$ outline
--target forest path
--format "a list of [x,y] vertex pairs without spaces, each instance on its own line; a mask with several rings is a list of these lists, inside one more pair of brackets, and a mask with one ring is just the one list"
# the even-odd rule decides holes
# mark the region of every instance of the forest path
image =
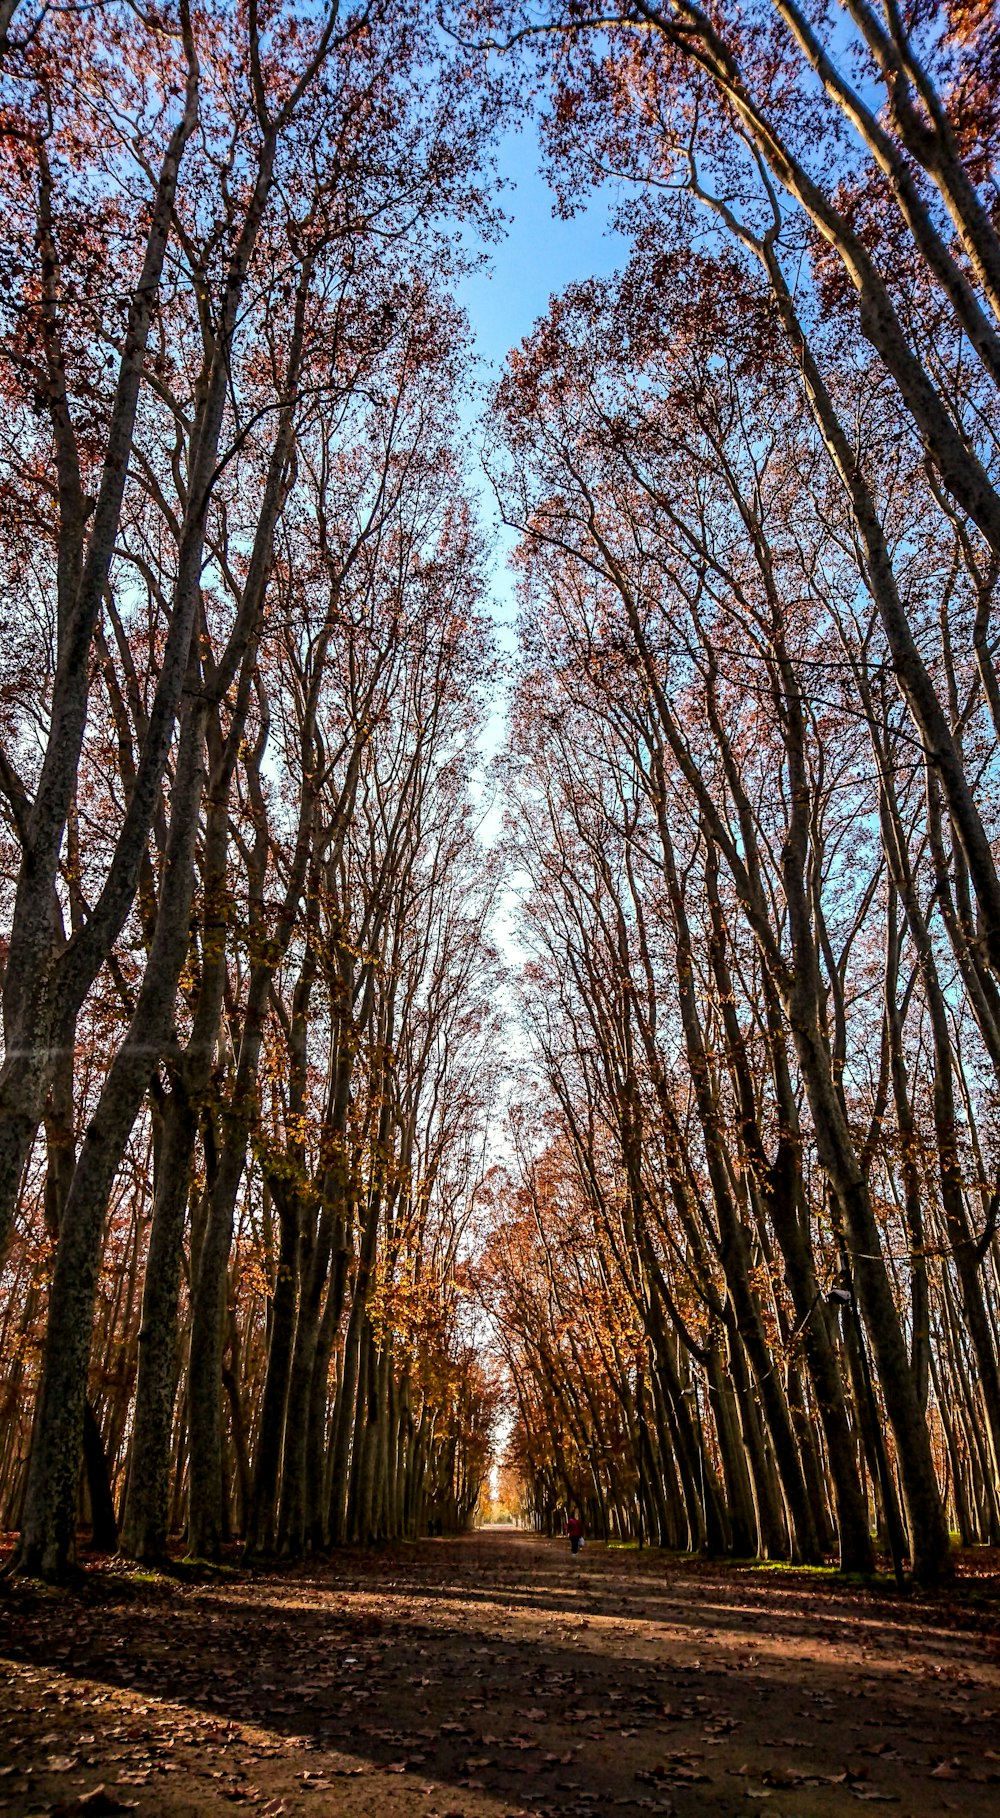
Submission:
[[997,1604],[871,1596],[804,1573],[750,1570],[590,1545],[574,1560],[566,1544],[502,1530],[341,1557],[289,1573],[242,1575],[202,1584],[94,1570],[80,1593],[53,1594],[8,1586],[0,1603],[0,1812],[21,1815],[137,1812],[140,1818],[174,1818],[243,1808],[273,1818],[492,1818],[529,1814],[566,1818],[650,1811],[690,1818],[819,1818],[886,1801],[907,1818],[943,1813],[995,1815],[1000,1808],[1000,1661]]

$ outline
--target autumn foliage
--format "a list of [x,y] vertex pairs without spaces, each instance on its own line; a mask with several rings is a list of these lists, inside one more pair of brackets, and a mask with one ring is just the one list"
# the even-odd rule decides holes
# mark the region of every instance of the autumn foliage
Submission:
[[[928,1582],[949,1572],[951,1538],[1000,1543],[1000,877],[997,873],[1000,289],[995,18],[980,4],[637,1],[596,23],[577,5],[121,5],[54,11],[0,6],[3,165],[0,720],[4,1055],[0,1081],[0,1241],[4,1242],[0,1520],[18,1530],[17,1567],[57,1577],[72,1565],[82,1517],[100,1544],[159,1559],[178,1536],[200,1558],[238,1538],[260,1556],[471,1522],[499,1442],[531,1519],[551,1531],[574,1504],[600,1534],[873,1570],[879,1548]],[[516,547],[523,617],[506,746],[495,767],[506,831],[485,836],[483,729],[501,702],[481,498],[467,467],[468,333],[454,287],[497,223],[489,151],[506,108],[534,104],[557,208],[570,213],[609,188],[631,251],[617,276],[570,286],[511,354],[487,415],[488,473]]]

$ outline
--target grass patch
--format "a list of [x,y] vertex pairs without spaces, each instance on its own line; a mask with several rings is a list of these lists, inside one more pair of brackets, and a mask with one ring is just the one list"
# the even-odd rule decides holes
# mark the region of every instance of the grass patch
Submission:
[[826,1579],[857,1576],[860,1583],[860,1575],[842,1574],[837,1566],[825,1564],[796,1564],[788,1561],[752,1559],[742,1562],[733,1562],[735,1569],[760,1573],[780,1573],[806,1577]]
[[187,1555],[171,1563],[170,1576],[192,1582],[235,1582],[246,1576],[241,1567],[193,1555]]
[[835,1564],[796,1564],[789,1562],[759,1560],[748,1563],[733,1562],[733,1570],[761,1576],[778,1574],[811,1583],[827,1585],[833,1588],[860,1590],[886,1595],[907,1595],[911,1587],[908,1581],[901,1591],[893,1572],[876,1570],[867,1574],[843,1571]]

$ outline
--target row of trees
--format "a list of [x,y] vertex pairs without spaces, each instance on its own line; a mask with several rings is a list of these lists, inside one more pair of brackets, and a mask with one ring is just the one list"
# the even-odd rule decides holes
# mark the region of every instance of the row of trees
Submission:
[[84,1455],[94,1529],[138,1559],[162,1557],[173,1527],[204,1557],[237,1532],[259,1551],[416,1531],[429,1520],[467,1521],[486,1465],[494,1391],[475,1353],[462,1302],[462,1237],[474,1207],[490,1078],[487,923],[494,883],[478,852],[472,783],[492,650],[480,609],[481,557],[453,441],[465,328],[447,297],[457,222],[488,226],[480,174],[495,104],[423,5],[117,5],[4,14],[3,554],[7,583],[3,642],[4,1058],[0,1081],[0,1242],[6,1244],[0,1495],[23,1569],[58,1576],[73,1560]]
[[[5,923],[0,1131],[0,1243],[8,1241],[2,1490],[24,1568],[58,1574],[71,1559],[85,1453],[93,1517],[143,1558],[179,1523],[199,1555],[236,1530],[264,1552],[467,1519],[486,1464],[495,1388],[476,1350],[466,1275],[472,1225],[481,1230],[476,1272],[518,1408],[514,1445],[538,1520],[571,1496],[601,1525],[665,1541],[872,1564],[872,1527],[926,1581],[948,1571],[950,1520],[967,1539],[1000,1539],[1000,976],[995,595],[1000,574],[1000,242],[991,185],[998,140],[995,32],[986,0],[631,4],[595,23],[574,5],[274,4],[134,9],[110,0],[84,12],[8,5],[0,13],[5,153],[2,738]],[[507,761],[511,861],[525,885],[523,1015],[542,1092],[513,1122],[509,1176],[479,1217],[498,1052],[489,928],[498,879],[475,839],[475,753],[491,672],[479,549],[454,447],[463,327],[446,293],[471,235],[491,225],[482,155],[503,108],[489,45],[501,46],[507,101],[522,77],[551,94],[546,141],[562,207],[614,176],[635,251],[618,280],[574,287],[513,357],[496,401],[495,483],[522,541],[523,657]]]
[[549,147],[567,208],[586,176],[622,178],[635,253],[619,280],[575,286],[514,356],[501,393],[497,482],[522,539],[525,660],[510,752],[514,853],[526,879],[524,1013],[550,1108],[515,1170],[484,1278],[520,1402],[514,1444],[540,1521],[568,1500],[588,1500],[596,1523],[678,1543],[819,1558],[835,1540],[845,1567],[870,1569],[872,1527],[927,1580],[948,1569],[949,1521],[970,1541],[1000,1536],[1000,1167],[996,1120],[1000,1059],[996,588],[1000,569],[997,409],[1000,246],[990,184],[1000,123],[987,84],[997,43],[987,7],[842,5],[637,3],[597,31],[558,9],[521,21],[555,88]]

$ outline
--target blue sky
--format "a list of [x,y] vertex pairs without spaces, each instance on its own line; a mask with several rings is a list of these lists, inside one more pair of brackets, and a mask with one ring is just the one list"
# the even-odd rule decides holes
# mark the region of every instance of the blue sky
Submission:
[[[488,265],[465,280],[459,287],[458,298],[468,313],[474,335],[479,385],[485,388],[498,377],[509,349],[519,343],[548,305],[549,298],[570,283],[594,275],[606,275],[625,262],[628,241],[608,228],[609,198],[598,194],[583,211],[569,221],[553,217],[553,195],[538,169],[541,155],[533,122],[520,131],[507,131],[498,146],[497,171],[512,187],[504,191],[503,208],[510,219],[506,237],[492,250]],[[500,626],[508,625],[515,609],[506,561],[511,545],[510,537],[496,525],[492,496],[483,477],[480,484],[485,527],[495,553],[493,610]],[[471,408],[468,426],[475,445],[470,451],[474,483],[480,470],[477,411]]]
[[[475,342],[477,398],[471,398],[463,427],[468,429],[470,478],[480,497],[483,526],[491,551],[490,606],[503,650],[511,654],[515,648],[513,625],[516,609],[508,560],[514,539],[497,521],[494,498],[482,470],[480,414],[491,384],[499,377],[508,351],[520,342],[547,307],[550,296],[574,281],[614,271],[627,257],[628,241],[608,228],[610,196],[597,194],[585,209],[568,221],[553,216],[553,195],[538,169],[541,156],[533,122],[519,132],[506,132],[497,150],[498,173],[512,186],[504,191],[503,208],[510,221],[505,237],[491,252],[489,263],[459,285],[458,297],[469,316]],[[484,812],[478,835],[489,845],[499,834],[504,804],[488,779],[489,763],[503,744],[506,728],[506,695],[501,681],[494,706],[478,742],[486,770],[476,789]],[[521,958],[513,929],[517,891],[508,889],[495,919],[494,935],[509,961]]]
[[553,217],[553,194],[538,170],[540,152],[533,123],[529,122],[521,131],[509,130],[500,141],[497,160],[499,174],[514,187],[505,191],[502,205],[511,218],[506,239],[494,250],[489,268],[464,281],[459,294],[471,317],[480,357],[500,366],[509,348],[520,340],[547,306],[550,295],[575,280],[608,273],[621,263],[628,249],[624,237],[607,230],[608,197],[599,193],[583,211],[568,221]]

